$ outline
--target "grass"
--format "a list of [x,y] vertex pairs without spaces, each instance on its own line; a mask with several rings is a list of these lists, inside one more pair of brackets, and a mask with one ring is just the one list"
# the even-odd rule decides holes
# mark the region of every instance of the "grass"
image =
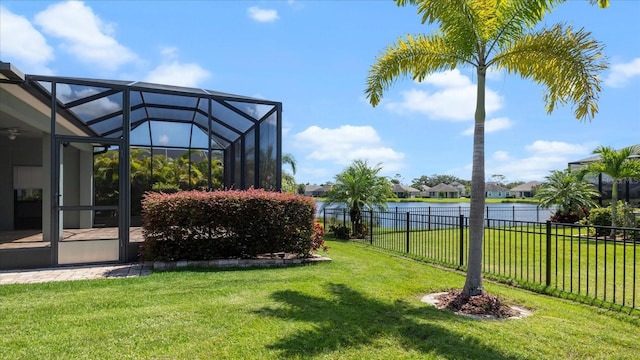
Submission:
[[[602,237],[597,241],[580,232],[586,229],[572,228],[552,227],[551,276],[551,289],[547,289],[583,297],[582,301],[598,300],[640,309],[640,275],[636,272],[640,267],[640,250],[636,244],[609,241],[605,242]],[[492,274],[508,282],[513,280],[527,286],[537,289],[546,282],[546,230],[544,224],[537,226],[495,227],[485,229],[483,256],[483,271],[487,274]],[[460,232],[458,228],[429,230],[413,230],[409,232],[409,251],[408,255],[437,262],[450,267],[459,267]],[[375,227],[374,232],[374,246],[401,253],[406,253],[406,230],[396,231],[390,228]],[[464,265],[467,261],[468,231],[465,230],[463,239],[464,245]]]
[[157,273],[141,278],[100,280],[0,286],[0,358],[5,359],[213,359],[474,359],[606,358],[631,359],[640,357],[637,335],[640,318],[487,282],[488,292],[535,310],[535,314],[522,320],[480,321],[438,310],[421,302],[420,297],[427,293],[462,287],[463,274],[380,252],[356,244],[328,241],[331,263],[289,268],[243,270],[189,270]]

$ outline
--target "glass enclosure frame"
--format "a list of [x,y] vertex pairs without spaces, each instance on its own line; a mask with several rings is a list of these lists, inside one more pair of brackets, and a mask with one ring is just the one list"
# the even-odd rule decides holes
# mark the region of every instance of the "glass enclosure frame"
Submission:
[[[201,151],[208,161],[207,190],[214,190],[212,178],[212,161],[214,153],[220,152],[223,165],[222,184],[224,189],[261,188],[280,192],[281,182],[281,163],[282,103],[206,90],[138,82],[32,75],[25,75],[24,85],[35,96],[50,106],[50,160],[51,168],[50,194],[51,218],[49,229],[42,228],[51,234],[52,265],[58,265],[58,240],[62,240],[62,226],[59,221],[60,211],[96,211],[105,207],[92,204],[67,206],[58,204],[60,180],[60,147],[65,142],[114,145],[118,147],[119,165],[119,198],[117,208],[107,207],[118,212],[119,262],[130,260],[132,255],[129,239],[129,229],[131,225],[131,148],[149,148],[153,163],[154,150]],[[163,138],[157,129],[162,129],[167,135]],[[191,172],[191,158],[189,158],[189,175]]]

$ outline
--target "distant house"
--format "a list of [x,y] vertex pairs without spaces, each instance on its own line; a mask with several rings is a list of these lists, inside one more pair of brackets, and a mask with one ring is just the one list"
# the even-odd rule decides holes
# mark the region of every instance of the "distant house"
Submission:
[[432,188],[426,185],[420,185],[419,188],[420,191],[419,196],[422,197],[429,197],[429,190]]
[[507,198],[510,194],[510,190],[495,183],[490,182],[485,184],[485,197],[488,198]]
[[460,190],[454,186],[442,183],[441,183],[433,187],[428,190],[428,196],[432,198],[460,198]]
[[415,198],[419,196],[421,191],[417,189],[406,185],[398,184],[394,184],[392,191],[398,198]]
[[305,193],[304,191],[305,196],[316,197],[325,197],[327,192],[331,189],[331,185],[306,185],[305,188]]
[[536,188],[542,183],[538,181],[531,181],[524,184],[519,185],[515,187],[510,190],[510,194],[518,198],[529,198],[533,197],[535,188]]
[[450,184],[450,185],[456,188],[460,191],[460,196],[464,197],[465,195],[466,197],[466,186],[456,181]]

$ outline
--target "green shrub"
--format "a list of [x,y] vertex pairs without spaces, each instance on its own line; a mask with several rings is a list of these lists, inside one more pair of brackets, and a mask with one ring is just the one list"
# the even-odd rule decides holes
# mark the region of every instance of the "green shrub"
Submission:
[[348,240],[350,237],[350,231],[348,227],[344,225],[331,225],[329,229],[333,234],[333,236],[339,239],[344,240]]
[[282,252],[295,253],[301,256],[309,256],[324,245],[323,233],[319,233],[314,223],[316,207],[312,199],[302,196],[255,190],[245,191],[186,191],[173,194],[147,192],[143,200],[143,234],[146,240],[142,246],[143,260],[208,260],[220,258],[254,257],[260,254]]
[[[583,223],[588,225],[597,226],[604,226],[606,227],[611,226],[612,212],[610,207],[604,207],[602,208],[595,208],[591,210],[588,218],[584,219]],[[609,234],[610,229],[606,228],[596,227],[592,235],[601,236]]]
[[[594,226],[599,226],[592,230],[591,229],[592,235],[602,236],[610,234],[611,229],[609,228],[612,224],[612,210],[610,206],[609,207],[597,208],[591,210],[588,218],[581,221],[581,223]],[[633,208],[620,201],[618,201],[616,221],[618,227],[635,228],[637,227],[637,220],[633,212]]]

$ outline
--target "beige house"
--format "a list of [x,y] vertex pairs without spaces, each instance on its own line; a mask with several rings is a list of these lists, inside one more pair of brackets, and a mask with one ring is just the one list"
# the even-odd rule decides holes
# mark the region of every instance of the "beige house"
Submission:
[[419,196],[420,196],[420,190],[406,185],[398,184],[394,184],[392,190],[393,193],[399,198],[415,198]]
[[316,197],[325,197],[327,192],[331,189],[331,185],[306,185],[304,194],[305,196]]
[[447,184],[441,183],[431,188],[427,191],[428,197],[435,198],[460,198],[460,191],[458,188]]
[[535,189],[542,183],[538,181],[531,181],[524,184],[519,185],[513,188],[509,191],[511,195],[517,198],[532,198],[534,194]]
[[495,183],[491,182],[485,184],[485,197],[488,198],[506,198],[510,196],[510,190]]

